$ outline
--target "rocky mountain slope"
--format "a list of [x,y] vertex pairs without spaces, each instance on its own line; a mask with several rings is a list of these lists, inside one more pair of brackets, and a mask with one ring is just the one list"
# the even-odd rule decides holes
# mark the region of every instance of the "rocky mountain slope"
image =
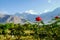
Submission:
[[16,23],[14,24],[20,23],[24,23],[26,20],[22,18],[16,16],[10,15],[0,14],[0,23]]

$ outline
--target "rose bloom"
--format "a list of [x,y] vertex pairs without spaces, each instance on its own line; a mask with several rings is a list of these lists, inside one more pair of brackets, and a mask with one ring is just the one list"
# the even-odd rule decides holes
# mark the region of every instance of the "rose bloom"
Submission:
[[39,17],[36,17],[36,21],[41,21],[42,20],[41,17],[37,16]]
[[58,19],[60,17],[57,16],[54,18]]

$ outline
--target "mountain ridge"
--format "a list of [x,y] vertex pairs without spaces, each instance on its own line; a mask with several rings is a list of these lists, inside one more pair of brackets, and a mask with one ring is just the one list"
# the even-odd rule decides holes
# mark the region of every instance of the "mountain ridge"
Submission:
[[[37,15],[30,14],[28,13],[24,13],[24,12],[20,14],[21,13],[16,13],[15,16],[20,16],[18,17],[23,16],[25,17],[22,17],[32,22],[34,22],[36,17],[39,16],[41,17],[44,22],[48,22],[49,21],[56,16],[58,16],[60,13],[60,7],[57,8],[50,12],[44,13]],[[16,15],[17,14],[19,15]]]
[[[58,8],[57,8],[54,10],[50,12],[44,13],[39,15],[35,15],[28,13],[23,13],[25,12],[21,13],[17,13],[13,15],[3,14],[1,12],[0,17],[0,23],[8,23],[12,22],[17,23],[25,23],[26,21],[26,20],[31,22],[35,22],[35,18],[38,16],[40,16],[41,17],[43,22],[45,23],[49,23],[47,22],[49,21],[55,17],[56,16],[60,16],[60,7]],[[14,22],[14,20],[15,20],[15,21]]]

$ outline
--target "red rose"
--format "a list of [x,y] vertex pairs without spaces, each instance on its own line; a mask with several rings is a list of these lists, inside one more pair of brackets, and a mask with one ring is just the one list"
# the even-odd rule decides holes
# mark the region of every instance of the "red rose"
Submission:
[[37,16],[39,17],[36,17],[36,21],[41,21],[42,20],[41,17]]
[[57,16],[54,18],[58,19],[60,17]]

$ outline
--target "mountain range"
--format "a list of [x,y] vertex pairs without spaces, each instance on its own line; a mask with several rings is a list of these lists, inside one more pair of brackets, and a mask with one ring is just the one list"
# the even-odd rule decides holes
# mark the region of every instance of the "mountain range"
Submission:
[[16,13],[15,16],[22,17],[32,22],[35,22],[35,18],[38,16],[40,16],[44,22],[44,23],[48,23],[48,21],[49,21],[55,17],[56,16],[60,15],[60,7],[58,8],[57,8],[50,12],[44,13],[38,15],[34,15],[29,13],[23,13],[25,12],[21,13]]
[[40,16],[44,22],[44,23],[48,23],[48,21],[49,21],[56,16],[58,16],[59,15],[60,17],[60,7],[58,8],[57,8],[54,10],[50,12],[44,13],[38,15],[34,15],[29,13],[24,12],[22,13],[16,13],[13,15],[8,15],[0,13],[0,23],[12,23],[10,22],[19,23],[25,23],[26,21],[27,20],[31,22],[35,22],[35,18],[38,16]]

